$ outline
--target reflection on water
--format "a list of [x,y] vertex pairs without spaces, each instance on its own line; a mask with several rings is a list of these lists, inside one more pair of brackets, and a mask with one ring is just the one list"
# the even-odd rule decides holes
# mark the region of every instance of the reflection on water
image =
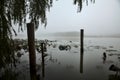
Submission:
[[[36,56],[37,62],[36,61],[37,68],[36,66],[37,72],[37,77],[43,79],[42,76],[44,76],[44,80],[120,80],[120,76],[119,73],[116,77],[116,72],[109,70],[109,67],[113,64],[119,68],[120,68],[120,63],[119,59],[120,55],[120,45],[119,43],[120,39],[118,38],[85,38],[84,51],[84,55],[80,56],[80,43],[77,41],[68,40],[64,40],[46,41],[46,52],[44,52],[44,63],[42,63],[43,59],[41,58],[42,54],[39,47],[40,47],[40,42],[42,41],[36,41]],[[23,41],[25,42],[21,44],[21,49],[19,49],[16,53],[16,60],[18,60],[18,63],[16,63],[16,68],[12,70],[13,74],[11,76],[15,75],[16,80],[30,80],[29,69],[29,56],[28,58],[29,53],[25,50],[27,50],[27,46],[25,49],[25,45],[27,42]],[[3,69],[0,70],[0,76],[2,80],[8,73],[4,74],[2,74],[6,71]],[[70,49],[69,50],[65,50],[66,49],[65,45],[69,45],[70,47]],[[61,45],[64,46],[63,50],[60,50],[59,46]],[[83,73],[80,73],[80,70],[83,70]],[[23,47],[24,44],[24,49]],[[14,78],[13,80],[15,80]],[[81,65],[82,64],[84,65]]]
[[80,54],[80,73],[83,73],[83,58],[84,56],[83,55],[85,54],[81,53]]

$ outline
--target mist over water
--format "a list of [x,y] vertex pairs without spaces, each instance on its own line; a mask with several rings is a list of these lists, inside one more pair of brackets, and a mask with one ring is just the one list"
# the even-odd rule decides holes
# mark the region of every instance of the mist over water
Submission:
[[[119,45],[120,40],[119,36],[120,34],[119,29],[120,31],[120,23],[119,25],[120,17],[119,18],[120,10],[120,1],[118,0],[96,0],[95,4],[90,4],[87,6],[84,5],[81,13],[76,13],[76,8],[75,6],[73,7],[72,1],[67,3],[65,0],[60,0],[57,2],[55,2],[55,4],[51,10],[50,13],[47,13],[48,23],[46,27],[46,30],[41,24],[38,29],[35,33],[35,38],[38,40],[44,40],[46,39],[51,40],[55,40],[58,42],[53,42],[52,45],[47,48],[47,53],[48,55],[46,59],[47,60],[45,64],[45,76],[44,80],[110,80],[114,79],[115,72],[109,71],[109,67],[113,64],[119,67],[120,65],[119,55],[120,51],[120,43]],[[80,70],[80,41],[80,29],[84,29],[85,36],[84,41],[84,46],[83,65],[83,72],[81,75]],[[62,51],[58,49],[60,45],[69,45],[71,46],[71,50]],[[27,34],[25,30],[23,33],[18,33],[18,36],[14,37],[15,38],[27,39]],[[39,65],[40,63],[40,54],[36,54],[37,56],[37,61]],[[103,58],[103,53],[106,52],[108,58],[104,59]],[[26,59],[26,55],[21,59]],[[38,73],[42,72],[38,69]]]
[[[53,9],[52,7],[50,13],[47,13],[48,23],[46,27],[46,30],[41,24],[39,27],[35,32],[35,42],[36,66],[37,74],[40,74],[40,78],[44,79],[43,78],[43,74],[45,75],[44,80],[115,80],[116,76],[116,72],[115,71],[111,71],[110,72],[109,67],[113,64],[119,68],[120,68],[120,15],[120,0],[96,0],[95,4],[89,4],[87,7],[85,3],[84,2],[83,7],[83,8],[81,13],[77,13],[77,9],[76,6],[73,6],[73,0],[67,1],[69,0],[59,0],[54,3]],[[15,52],[15,54],[17,62],[16,67],[13,71],[15,71],[17,74],[14,76],[17,77],[17,80],[29,80],[31,76],[27,73],[30,73],[29,68],[29,56],[27,40],[27,33],[25,29],[24,32],[22,32],[18,33],[18,36],[14,36],[12,37],[16,40],[16,44],[19,49],[19,50]],[[41,40],[45,40],[47,45],[45,55],[43,55],[45,60],[45,64],[44,64],[42,64],[40,47],[41,49]],[[81,49],[80,38],[80,29],[84,29],[85,36],[84,37],[84,53],[81,59],[80,47]],[[118,80],[120,80],[120,75],[117,75]],[[44,65],[44,74],[42,70],[43,66]],[[2,72],[0,72],[0,79],[2,75]],[[82,68],[83,72],[79,72]],[[17,27],[14,28],[17,30]],[[81,65],[83,66],[81,69]]]
[[[49,41],[47,47],[47,51],[44,53],[48,55],[45,58],[45,64],[44,73],[45,75],[44,80],[112,80],[112,79],[114,80],[115,73],[114,71],[110,71],[109,68],[112,64],[119,67],[120,65],[120,58],[119,60],[120,54],[120,38],[108,38],[94,37],[90,38],[90,37],[84,38],[84,49],[83,60],[83,64],[80,63],[81,58],[82,60],[80,53],[80,44],[79,37],[75,38],[75,37],[56,37],[52,40],[54,41]],[[22,73],[17,76],[18,80],[19,80],[23,79],[23,75],[25,80],[28,80],[30,76],[25,74],[29,72],[28,64],[29,60],[29,53],[27,52],[20,57],[20,64],[16,64],[20,71],[23,71],[24,69],[24,73]],[[43,74],[41,71],[42,71],[41,66],[41,53],[40,53],[36,51],[37,72],[38,73],[41,75],[41,79]],[[71,48],[69,50],[62,48],[61,50],[60,48],[61,44],[62,46],[69,45]],[[105,52],[107,56],[106,59],[103,59],[103,53]],[[80,72],[80,66],[83,65],[83,73]],[[120,78],[120,76],[119,75],[117,80],[119,80]],[[38,40],[37,44],[39,44],[40,41]]]

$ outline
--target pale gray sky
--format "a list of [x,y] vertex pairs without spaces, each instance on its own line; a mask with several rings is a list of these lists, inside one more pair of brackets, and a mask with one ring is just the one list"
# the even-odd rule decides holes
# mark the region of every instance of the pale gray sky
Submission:
[[[120,34],[120,2],[119,0],[95,0],[95,4],[88,3],[90,4],[87,7],[85,3],[83,4],[83,8],[81,12],[79,13],[77,13],[77,6],[75,5],[73,5],[73,0],[58,0],[53,3],[53,7],[51,8],[50,12],[47,13],[47,22],[46,30],[43,25],[42,27],[41,24],[36,32],[36,36],[40,35],[42,33],[60,32],[71,31],[78,31],[82,28],[85,29],[85,33],[88,34],[92,34],[92,35],[96,34],[100,35],[99,34],[103,35],[104,34]],[[26,34],[26,31],[22,32],[24,33],[19,33],[18,35],[19,37],[19,34]]]

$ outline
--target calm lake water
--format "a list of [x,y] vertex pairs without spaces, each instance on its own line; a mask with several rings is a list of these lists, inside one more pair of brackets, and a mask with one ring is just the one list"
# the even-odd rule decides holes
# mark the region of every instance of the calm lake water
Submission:
[[[109,70],[109,67],[113,64],[119,67],[120,67],[120,38],[85,38],[84,41],[84,49],[83,60],[83,64],[80,63],[80,47],[79,38],[69,37],[67,38],[55,38],[53,39],[58,41],[54,42],[51,42],[52,46],[47,46],[47,52],[44,52],[49,55],[45,57],[45,65],[44,74],[44,78],[42,77],[43,73],[42,74],[41,58],[41,54],[36,51],[37,72],[37,74],[40,74],[40,77],[44,80],[120,80],[120,76],[116,76],[119,77],[116,79],[114,78],[115,72]],[[19,59],[20,63],[18,63],[16,68],[15,68],[17,75],[17,79],[20,80],[30,80],[29,65],[29,54],[28,52],[24,52],[24,50],[20,50],[25,54],[20,57]],[[61,45],[70,45],[72,49],[68,50],[60,50],[59,47]],[[107,56],[105,61],[103,58],[103,52],[105,52]],[[81,64],[83,67],[83,73],[80,72]]]
[[[61,41],[62,44],[68,44],[72,46],[72,49],[69,51],[61,51],[57,48],[53,49],[54,48],[49,48],[48,51],[52,54],[52,58],[56,60],[54,61],[49,61],[47,65],[46,64],[45,73],[45,80],[116,80],[112,78],[115,74],[114,72],[110,71],[109,70],[110,65],[114,64],[115,65],[120,67],[120,59],[118,59],[120,56],[120,43],[119,45],[120,38],[85,38],[84,45],[83,65],[83,73],[80,73],[80,47],[77,48],[73,46],[78,45],[79,47],[79,39],[75,38],[69,38],[65,39],[59,38],[59,42]],[[106,60],[104,62],[103,57],[103,52],[106,52],[107,56]],[[70,40],[74,41],[71,43],[69,43]],[[110,54],[113,54],[111,57]],[[66,42],[64,41],[67,40]],[[60,43],[55,43],[58,44]]]

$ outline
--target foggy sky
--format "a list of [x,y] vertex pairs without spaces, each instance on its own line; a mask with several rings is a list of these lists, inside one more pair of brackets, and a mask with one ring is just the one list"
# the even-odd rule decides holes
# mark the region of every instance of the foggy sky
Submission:
[[[82,10],[80,13],[77,13],[77,6],[75,5],[73,5],[73,0],[57,0],[59,1],[54,1],[53,6],[50,11],[51,12],[47,12],[47,23],[48,21],[46,28],[42,25],[41,24],[36,32],[36,36],[38,36],[43,33],[48,33],[61,32],[78,31],[82,28],[83,29],[85,29],[85,34],[93,35],[96,34],[100,35],[107,34],[120,34],[120,1],[118,0],[95,0],[95,4],[91,3],[89,3],[88,7],[84,2]],[[23,34],[26,35],[26,31],[25,31],[21,33],[19,33],[18,34],[19,37],[19,34]]]

